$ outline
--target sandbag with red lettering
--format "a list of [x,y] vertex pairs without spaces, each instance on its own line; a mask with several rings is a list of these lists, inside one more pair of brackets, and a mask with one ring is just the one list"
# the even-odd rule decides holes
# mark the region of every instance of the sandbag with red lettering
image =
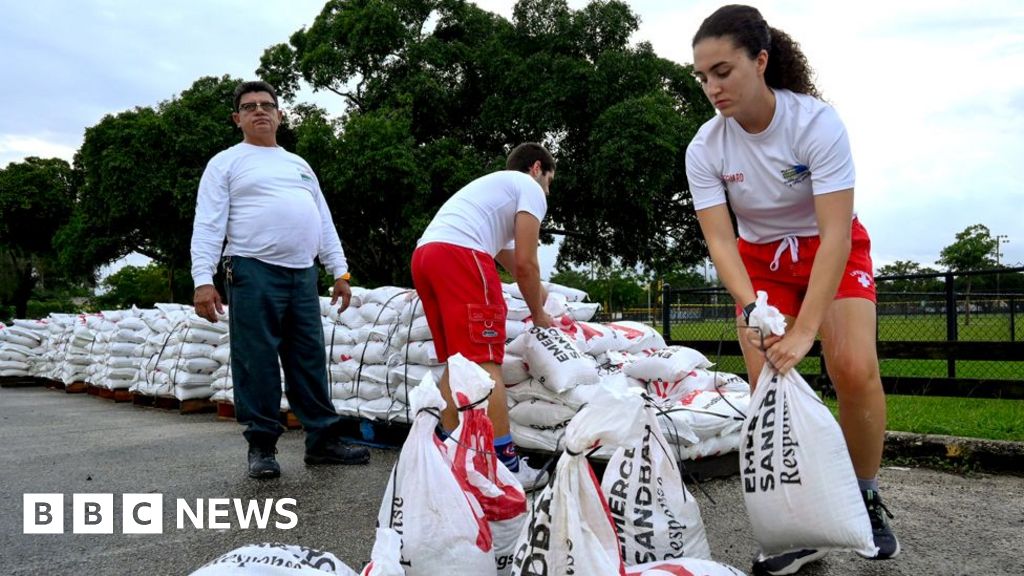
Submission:
[[627,576],[745,576],[744,573],[731,566],[709,560],[701,559],[684,558],[680,559],[658,561],[630,567],[627,571]]
[[421,383],[409,392],[410,405],[414,420],[386,488],[378,516],[378,526],[393,528],[402,538],[402,562],[408,576],[433,576],[439,574],[466,576],[494,574],[496,569],[491,533],[479,503],[469,492],[465,479],[454,473],[444,444],[437,438],[434,431],[445,403],[429,371]]
[[493,447],[494,436],[493,427],[486,411],[488,399],[495,384],[486,371],[460,354],[456,354],[448,359],[449,379],[452,395],[460,416],[460,424],[451,434],[447,442],[448,453],[452,455],[452,466],[456,476],[466,478],[468,490],[480,504],[493,535],[493,546],[498,576],[507,576],[510,572],[515,543],[526,517],[526,497],[521,484],[498,458]]

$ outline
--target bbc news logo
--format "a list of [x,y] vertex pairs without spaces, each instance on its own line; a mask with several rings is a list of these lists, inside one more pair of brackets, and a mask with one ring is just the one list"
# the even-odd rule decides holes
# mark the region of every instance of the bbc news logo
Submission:
[[[178,531],[186,528],[224,530],[235,529],[265,529],[272,527],[289,531],[297,526],[298,518],[295,512],[296,500],[291,498],[255,500],[217,498],[189,500],[180,498],[175,500],[175,526]],[[115,518],[114,493],[75,493],[71,499],[71,532],[75,534],[113,534],[115,530]],[[121,494],[120,534],[164,534],[164,499],[162,494]],[[23,534],[65,534],[65,495],[60,493],[23,494]]]

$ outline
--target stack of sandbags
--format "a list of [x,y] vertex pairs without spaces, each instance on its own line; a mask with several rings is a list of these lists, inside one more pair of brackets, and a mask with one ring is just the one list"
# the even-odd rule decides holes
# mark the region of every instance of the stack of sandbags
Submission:
[[109,331],[109,341],[106,348],[106,355],[102,360],[99,369],[94,375],[94,384],[99,387],[115,390],[129,389],[137,380],[142,358],[138,353],[139,346],[145,343],[151,331],[141,317],[141,312],[134,307],[130,310],[124,311],[114,323],[113,330]]
[[87,382],[90,376],[90,368],[93,363],[91,351],[95,344],[97,333],[90,325],[89,318],[98,318],[99,314],[81,314],[76,317],[71,325],[66,350],[56,368],[57,372],[55,379],[62,381],[66,386],[76,382]]
[[52,380],[61,380],[62,366],[69,351],[74,329],[78,316],[73,314],[51,313],[48,317],[48,344],[35,369],[37,376]]
[[163,333],[156,333],[147,341],[145,352],[153,352],[140,369],[139,380],[132,390],[137,393],[150,396],[171,397],[181,400],[206,399],[213,395],[212,385],[214,373],[222,364],[214,358],[214,351],[227,339],[228,329],[226,322],[212,323],[196,315],[190,306],[159,304],[156,306],[163,314],[168,323],[151,322],[167,331]]
[[46,349],[45,344],[48,340],[48,331],[46,323],[42,321],[19,319],[15,319],[12,326],[6,326],[0,323],[0,376],[7,377],[28,377],[33,375],[32,369]]
[[324,323],[325,344],[327,349],[333,403],[339,414],[374,420],[388,421],[398,419],[409,421],[407,403],[393,395],[391,370],[398,364],[401,350],[415,320],[418,303],[415,292],[405,288],[386,286],[353,295],[349,308],[337,316],[338,323]]

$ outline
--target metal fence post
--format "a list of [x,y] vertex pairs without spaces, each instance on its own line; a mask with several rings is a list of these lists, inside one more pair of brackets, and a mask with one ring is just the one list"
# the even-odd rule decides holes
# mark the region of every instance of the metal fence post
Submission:
[[662,318],[663,338],[667,341],[672,341],[671,328],[671,304],[670,299],[671,291],[671,287],[668,283],[664,283],[663,287],[662,302]]
[[[944,275],[945,281],[946,307],[947,321],[947,341],[954,342],[958,340],[958,326],[957,317],[956,296],[954,282],[954,276],[952,272],[948,272]],[[952,355],[947,358],[947,376],[952,379],[956,377],[956,360]]]
[[1009,321],[1010,341],[1013,342],[1015,341],[1015,313],[1016,297],[1011,295],[1009,299]]

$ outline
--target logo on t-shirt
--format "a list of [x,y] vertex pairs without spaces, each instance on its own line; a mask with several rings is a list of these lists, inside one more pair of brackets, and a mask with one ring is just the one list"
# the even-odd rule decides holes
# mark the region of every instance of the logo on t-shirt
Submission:
[[299,173],[300,179],[307,183],[313,183],[313,177],[301,168],[296,168]]
[[808,166],[797,164],[781,171],[781,173],[786,185],[791,187],[801,182],[811,175]]

